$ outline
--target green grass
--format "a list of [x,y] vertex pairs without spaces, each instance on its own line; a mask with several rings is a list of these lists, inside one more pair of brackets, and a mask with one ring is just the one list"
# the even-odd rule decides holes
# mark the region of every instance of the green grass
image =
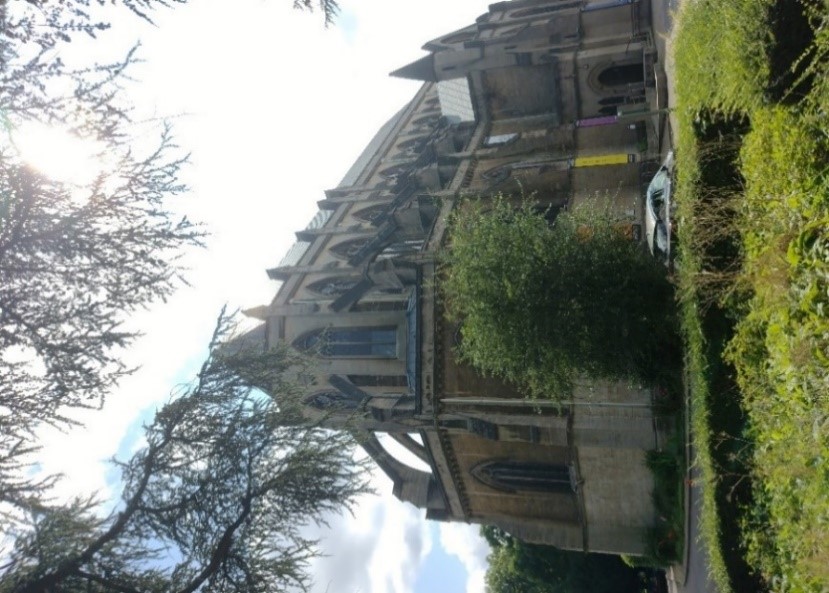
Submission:
[[827,4],[818,0],[698,0],[686,3],[678,21],[675,49],[678,128],[678,190],[682,265],[680,279],[694,413],[692,422],[704,484],[702,531],[710,553],[712,575],[721,591],[757,590],[762,587],[795,593],[829,589],[829,175],[829,101]]

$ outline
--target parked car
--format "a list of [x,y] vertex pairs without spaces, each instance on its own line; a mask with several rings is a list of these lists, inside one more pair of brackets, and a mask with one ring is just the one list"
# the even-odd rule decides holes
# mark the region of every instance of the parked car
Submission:
[[675,204],[672,200],[673,172],[674,158],[673,152],[669,152],[664,162],[653,177],[646,191],[645,218],[645,226],[647,245],[652,255],[670,267],[672,265],[673,247],[675,242],[674,229]]

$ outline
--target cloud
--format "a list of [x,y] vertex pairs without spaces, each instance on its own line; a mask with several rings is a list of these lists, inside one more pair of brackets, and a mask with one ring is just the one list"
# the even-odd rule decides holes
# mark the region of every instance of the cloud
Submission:
[[490,550],[488,545],[484,538],[479,535],[479,526],[456,523],[442,523],[440,527],[440,544],[447,553],[456,556],[464,566],[468,575],[466,593],[483,593],[485,576],[488,564],[486,560]]
[[[329,518],[329,527],[314,535],[322,538],[321,551],[326,555],[314,560],[311,566],[315,580],[314,593],[409,593],[413,591],[419,570],[432,548],[433,542],[422,511],[410,505],[387,497],[367,496],[360,501],[353,515],[342,515]],[[388,480],[374,476],[379,488],[388,493],[391,487]]]

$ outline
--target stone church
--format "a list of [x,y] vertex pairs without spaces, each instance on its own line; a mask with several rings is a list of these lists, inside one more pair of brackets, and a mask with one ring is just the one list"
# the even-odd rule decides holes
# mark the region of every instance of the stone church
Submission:
[[[651,501],[652,479],[644,464],[645,452],[662,446],[668,424],[653,410],[651,390],[616,384],[583,385],[566,406],[526,399],[505,383],[481,377],[455,359],[454,348],[460,332],[444,317],[434,255],[445,241],[447,216],[461,194],[485,196],[524,189],[555,210],[606,195],[635,234],[641,229],[644,171],[657,152],[650,113],[655,107],[654,52],[650,29],[649,0],[517,0],[493,4],[473,24],[425,44],[425,56],[391,74],[424,82],[413,98],[379,130],[336,188],[327,190],[316,214],[269,276],[281,284],[271,304],[247,311],[264,322],[243,339],[268,346],[281,341],[314,355],[315,373],[304,399],[308,415],[355,433],[368,453],[393,482],[395,496],[425,510],[429,519],[497,525],[526,541],[585,551],[644,554],[645,534],[657,519]],[[430,471],[413,469],[385,450],[376,434],[384,432],[426,464]]]

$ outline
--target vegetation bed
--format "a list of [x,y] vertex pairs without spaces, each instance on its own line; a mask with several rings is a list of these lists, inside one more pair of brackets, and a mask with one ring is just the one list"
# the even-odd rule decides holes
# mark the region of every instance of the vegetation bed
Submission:
[[829,183],[827,53],[829,46],[826,3],[814,1],[734,0],[727,2],[700,0],[686,4],[679,17],[675,47],[678,128],[678,202],[680,207],[683,313],[693,379],[694,427],[704,488],[702,530],[710,551],[712,574],[721,590],[823,591],[829,584],[829,326]]

